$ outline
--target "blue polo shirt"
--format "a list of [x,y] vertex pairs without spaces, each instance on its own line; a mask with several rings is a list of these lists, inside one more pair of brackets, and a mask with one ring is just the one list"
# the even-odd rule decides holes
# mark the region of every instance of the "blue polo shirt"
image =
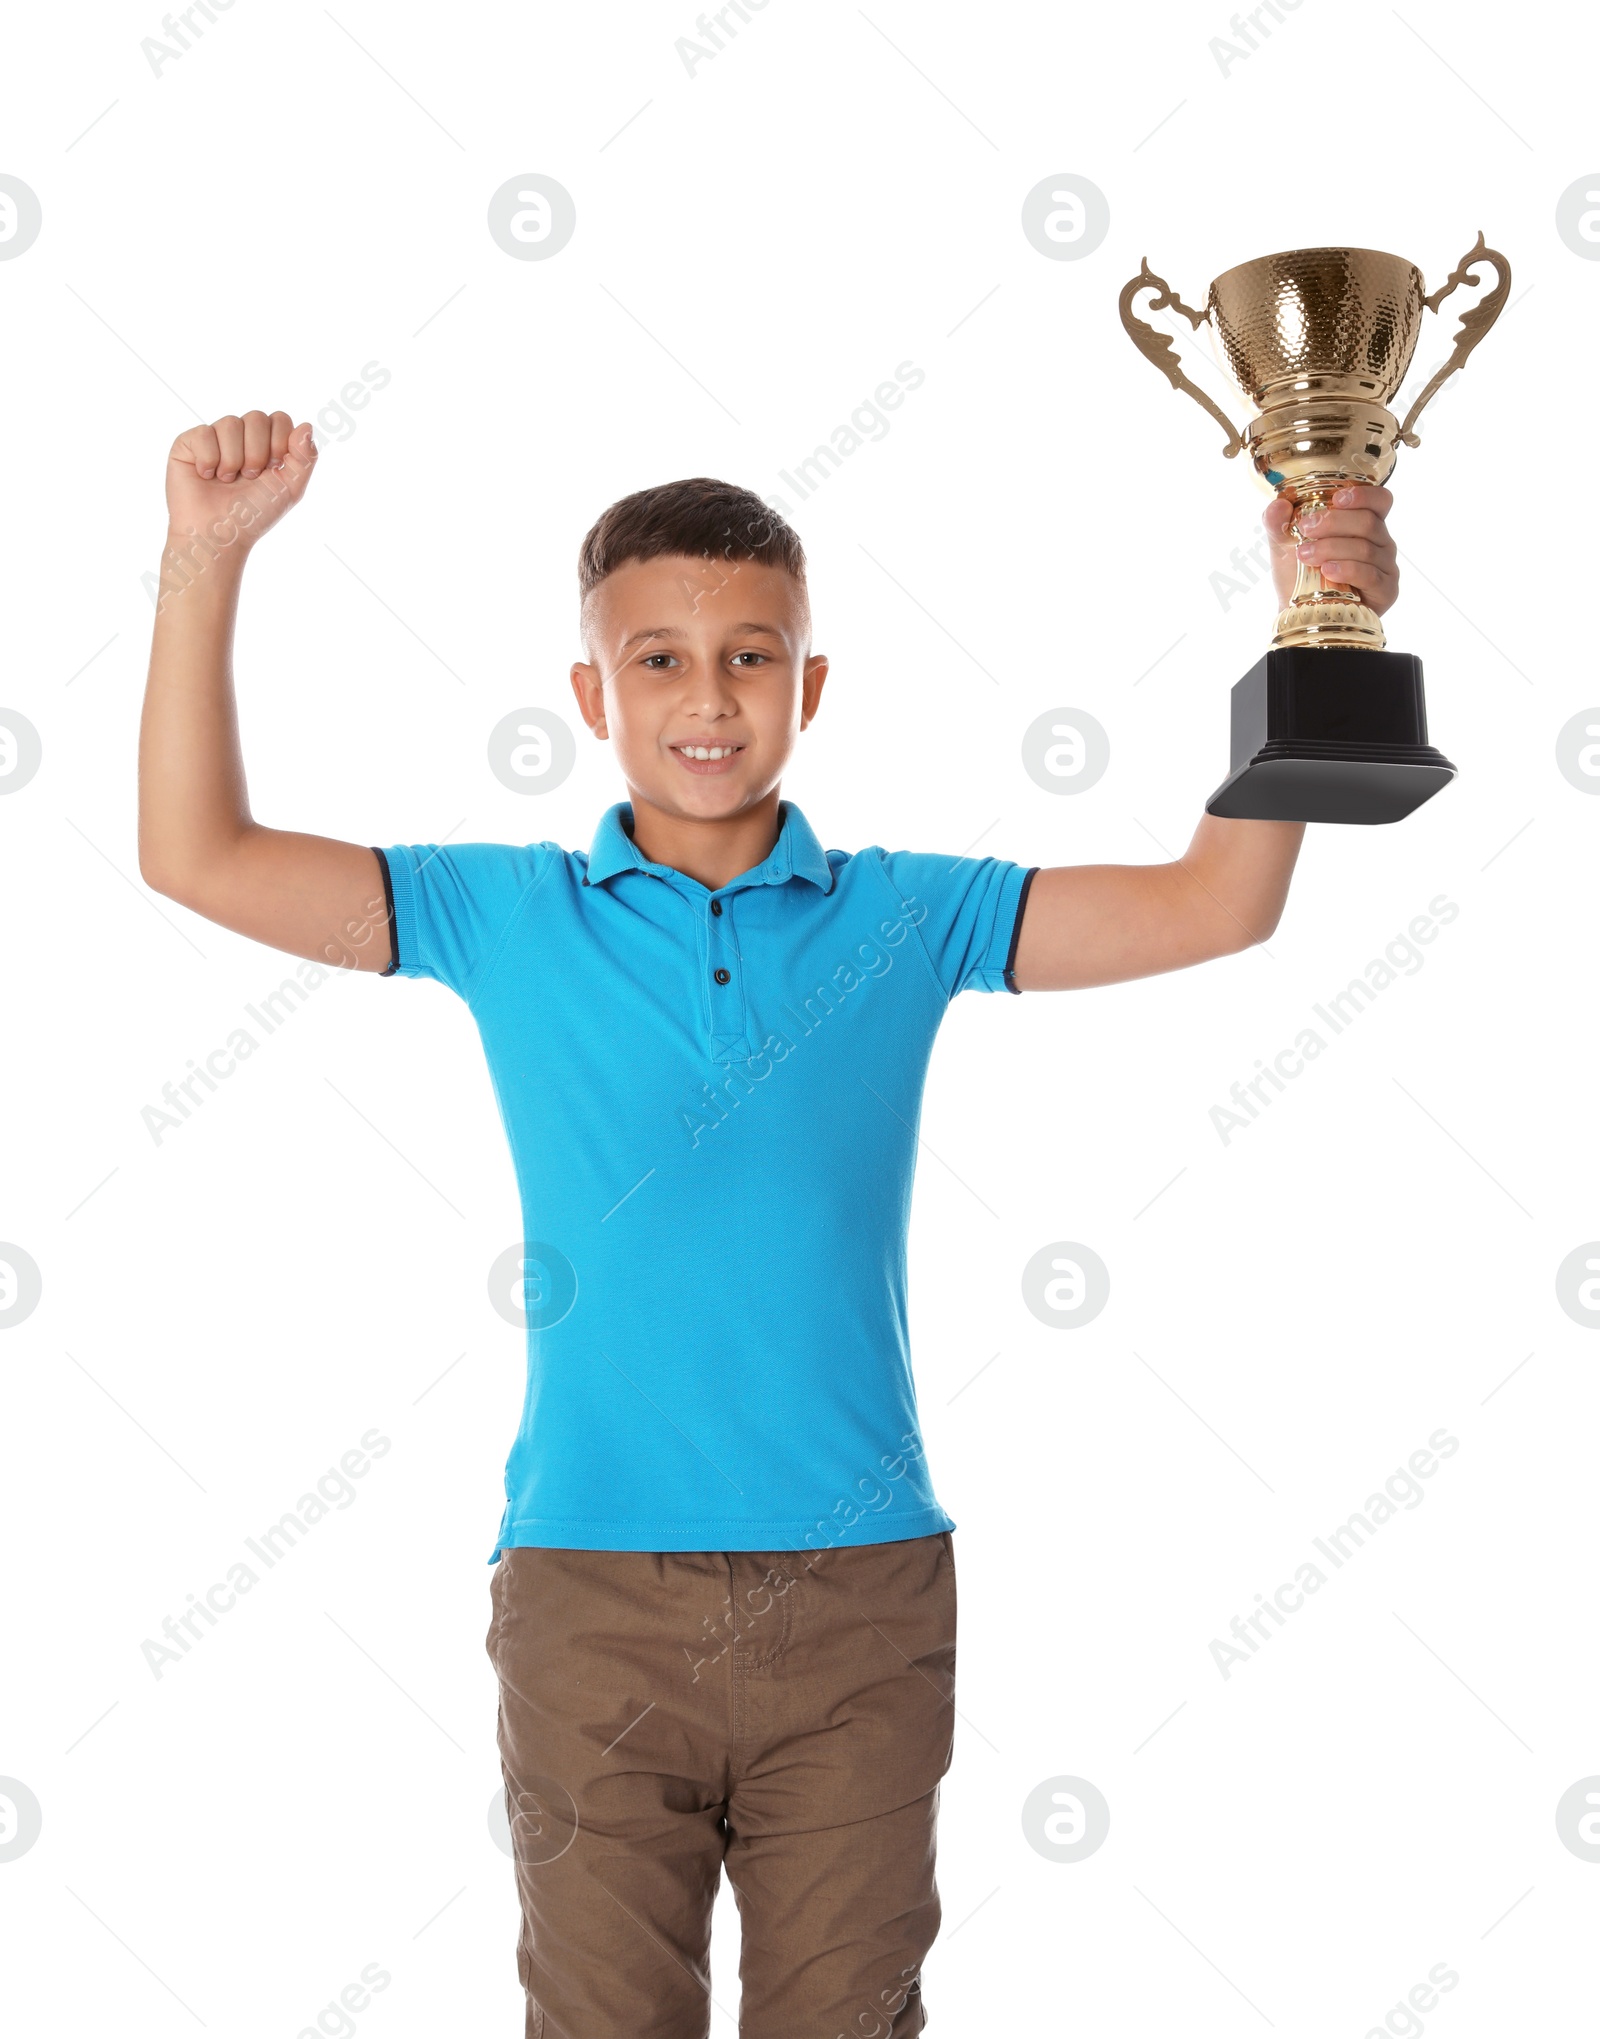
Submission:
[[495,1550],[524,1545],[627,1550],[810,1550],[904,1539],[954,1528],[935,1496],[922,1446],[907,1329],[906,1244],[924,1079],[938,1025],[958,992],[1017,990],[1011,972],[1030,870],[1004,860],[869,849],[825,852],[796,804],[782,803],[779,839],[765,861],[715,890],[639,854],[626,801],[605,812],[587,855],[549,843],[397,846],[377,853],[386,869],[397,974],[436,979],[467,1001],[480,1033],[519,1183],[524,1238],[507,1279],[528,1315],[527,1384]]

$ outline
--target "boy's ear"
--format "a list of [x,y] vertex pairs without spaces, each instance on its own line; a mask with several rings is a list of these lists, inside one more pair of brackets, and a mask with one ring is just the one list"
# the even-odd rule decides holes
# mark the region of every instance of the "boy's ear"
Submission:
[[817,712],[829,669],[828,657],[823,654],[807,655],[803,669],[801,729],[807,728]]
[[570,669],[570,680],[579,711],[585,723],[597,737],[605,737],[608,733],[605,722],[603,685],[599,672],[594,666],[576,661]]

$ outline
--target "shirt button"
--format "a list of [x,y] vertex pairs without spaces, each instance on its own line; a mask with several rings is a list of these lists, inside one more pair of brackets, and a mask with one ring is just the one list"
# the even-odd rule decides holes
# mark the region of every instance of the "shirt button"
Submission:
[[723,907],[720,900],[713,900],[710,906],[710,910],[713,915],[720,917],[723,911]]
[[730,980],[730,973],[726,968],[720,967],[714,973],[715,982],[720,985],[726,985]]

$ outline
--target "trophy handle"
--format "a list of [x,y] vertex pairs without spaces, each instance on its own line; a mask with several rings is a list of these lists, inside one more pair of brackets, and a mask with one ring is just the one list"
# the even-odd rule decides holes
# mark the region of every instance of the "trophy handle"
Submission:
[[1411,427],[1426,404],[1466,359],[1495,322],[1505,304],[1511,280],[1509,264],[1501,253],[1487,247],[1480,229],[1475,244],[1440,289],[1423,300],[1429,310],[1437,312],[1442,301],[1463,283],[1479,283],[1482,279],[1472,272],[1479,259],[1493,266],[1497,280],[1493,289],[1461,316],[1452,353],[1411,406],[1398,432],[1400,442],[1415,449],[1421,440]]
[[1148,307],[1151,311],[1172,307],[1188,319],[1194,329],[1203,324],[1206,313],[1193,311],[1175,295],[1165,281],[1150,270],[1147,258],[1142,257],[1140,274],[1123,287],[1119,299],[1119,311],[1123,325],[1139,350],[1166,376],[1175,388],[1186,391],[1223,426],[1229,438],[1223,456],[1233,458],[1241,449],[1244,443],[1230,420],[1216,403],[1184,375],[1169,336],[1160,332],[1133,314],[1133,299],[1144,288],[1158,292]]

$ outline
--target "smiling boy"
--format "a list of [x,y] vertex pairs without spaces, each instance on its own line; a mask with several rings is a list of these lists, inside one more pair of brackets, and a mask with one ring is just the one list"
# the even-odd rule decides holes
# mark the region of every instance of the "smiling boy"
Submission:
[[[310,427],[258,410],[183,434],[168,456],[169,529],[141,738],[140,863],[148,884],[218,923],[300,957],[444,983],[476,1018],[517,1170],[524,1231],[517,1290],[530,1320],[527,1386],[495,1548],[489,1652],[501,1682],[499,1733],[523,1922],[517,1953],[531,2039],[696,2039],[708,2030],[710,1915],[724,1868],[742,1914],[742,2031],[751,2039],[903,2038],[924,2028],[921,1968],[940,1921],[933,1865],[938,1788],[952,1756],[956,1610],[952,1520],[936,1499],[922,1449],[907,1333],[906,1241],[924,1076],[941,1017],[961,990],[1022,992],[1108,984],[1233,954],[1271,934],[1285,901],[1302,826],[1202,817],[1185,857],[1162,865],[1028,868],[1001,858],[825,848],[779,782],[824,696],[799,538],[753,494],[704,478],[647,490],[611,506],[583,540],[579,569],[584,656],[570,676],[583,721],[613,751],[628,796],[604,813],[586,853],[544,843],[372,847],[258,825],[247,800],[232,691],[231,642],[243,567],[253,545],[302,495],[316,466]],[[1397,593],[1386,490],[1350,490],[1299,550],[1382,613]],[[1296,550],[1278,502],[1265,515],[1281,595],[1293,582]]]

